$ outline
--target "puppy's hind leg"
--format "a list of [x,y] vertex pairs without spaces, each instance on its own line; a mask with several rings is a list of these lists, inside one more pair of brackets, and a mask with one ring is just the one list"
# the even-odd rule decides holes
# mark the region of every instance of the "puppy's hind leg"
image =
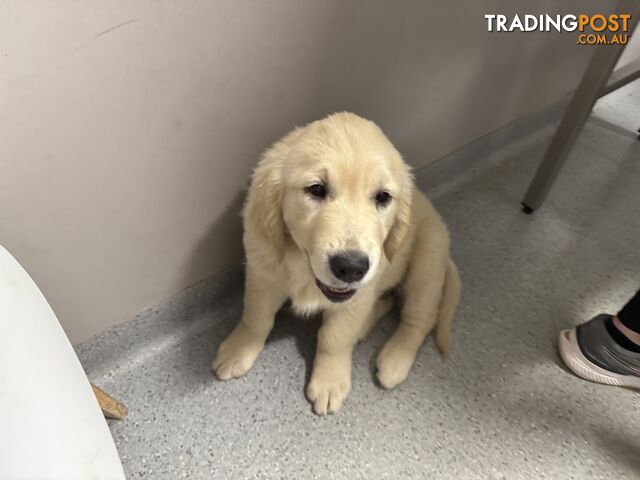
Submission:
[[395,332],[382,349],[377,359],[377,377],[382,387],[389,389],[393,388],[405,380],[413,363],[418,350],[425,338],[436,324],[447,270],[449,253],[447,231],[429,230],[421,227],[412,253],[408,272],[404,285],[405,299],[401,313],[401,319]]
[[245,283],[244,304],[244,310],[240,321],[232,332],[221,344],[212,365],[213,369],[220,380],[226,380],[244,375],[251,367],[262,349],[274,323],[274,317],[277,311],[286,299],[286,295],[273,285],[269,284],[257,277],[249,267]]
[[451,348],[451,330],[453,318],[459,304],[461,288],[459,274],[455,263],[449,258],[444,287],[440,303],[435,335],[435,343],[441,354],[446,357]]

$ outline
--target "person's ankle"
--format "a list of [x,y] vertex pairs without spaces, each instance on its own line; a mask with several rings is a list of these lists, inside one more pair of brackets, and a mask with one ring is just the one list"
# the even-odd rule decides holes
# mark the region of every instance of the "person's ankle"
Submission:
[[616,329],[622,333],[628,340],[640,348],[640,334],[632,330],[627,327],[621,322],[617,316],[613,316],[612,322]]

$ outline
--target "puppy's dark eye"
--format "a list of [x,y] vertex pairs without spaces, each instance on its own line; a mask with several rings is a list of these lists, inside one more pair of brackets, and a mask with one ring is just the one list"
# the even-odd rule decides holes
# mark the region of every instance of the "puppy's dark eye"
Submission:
[[327,194],[325,185],[320,184],[315,184],[306,188],[305,191],[315,198],[320,199],[324,198]]
[[379,191],[375,196],[375,200],[378,206],[385,206],[390,202],[392,197],[391,196],[388,192],[384,191]]

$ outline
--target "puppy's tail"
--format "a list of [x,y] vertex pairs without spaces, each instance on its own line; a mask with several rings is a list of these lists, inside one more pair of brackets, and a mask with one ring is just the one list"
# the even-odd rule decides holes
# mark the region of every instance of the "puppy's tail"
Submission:
[[439,307],[438,319],[435,334],[435,343],[443,357],[446,357],[451,348],[452,342],[452,322],[459,303],[461,287],[459,274],[456,266],[453,261],[449,258],[442,295]]

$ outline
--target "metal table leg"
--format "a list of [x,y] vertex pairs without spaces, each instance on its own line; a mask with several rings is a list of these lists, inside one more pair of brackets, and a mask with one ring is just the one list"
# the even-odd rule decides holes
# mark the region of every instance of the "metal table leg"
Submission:
[[[572,99],[537,171],[522,202],[523,210],[527,213],[531,213],[541,206],[566,160],[569,153],[590,113],[598,97],[630,81],[635,73],[617,75],[606,89],[607,81],[625,46],[621,45],[599,45],[596,49],[585,73]],[[632,16],[629,22],[629,32],[633,32],[640,13],[640,3],[636,0],[620,0],[616,12],[629,12]],[[625,81],[621,82],[619,77],[624,77]]]

